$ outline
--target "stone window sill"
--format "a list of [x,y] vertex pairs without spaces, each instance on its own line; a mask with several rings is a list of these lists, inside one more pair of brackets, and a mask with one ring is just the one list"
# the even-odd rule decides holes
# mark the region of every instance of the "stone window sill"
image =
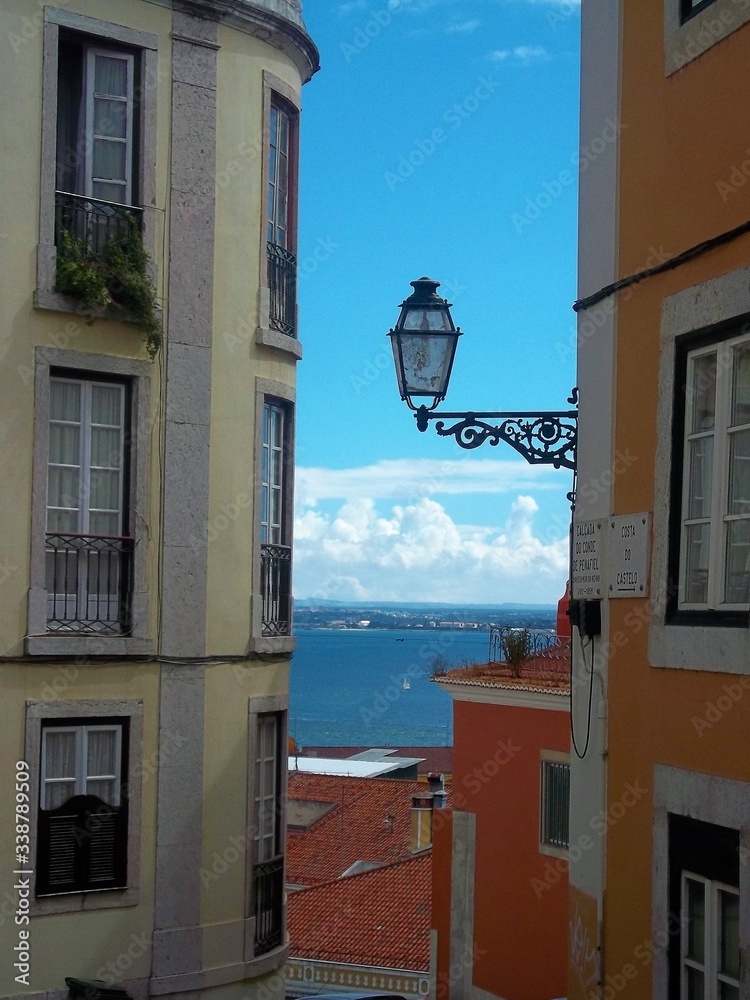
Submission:
[[127,636],[104,636],[95,634],[51,633],[46,635],[30,636],[26,639],[26,653],[30,656],[100,656],[107,657],[134,656],[146,656],[154,653],[155,645],[152,639]]
[[277,637],[266,636],[251,638],[248,644],[248,652],[260,654],[276,654],[281,655],[294,653],[296,646],[296,638],[293,636],[281,636]]
[[303,349],[301,343],[294,338],[274,330],[260,327],[256,329],[255,340],[256,343],[282,351],[296,361],[302,358],[303,354]]

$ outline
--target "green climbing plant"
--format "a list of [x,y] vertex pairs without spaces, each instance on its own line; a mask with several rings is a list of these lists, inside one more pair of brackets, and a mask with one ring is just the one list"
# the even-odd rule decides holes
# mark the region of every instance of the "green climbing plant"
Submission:
[[[91,310],[103,307],[111,314],[138,327],[142,331],[147,352],[152,360],[160,348],[163,338],[163,330],[157,306],[156,292],[149,276],[150,259],[144,248],[140,231],[135,222],[130,221],[125,231],[109,238],[99,252],[92,252],[83,238],[63,229],[57,255],[56,290],[60,293],[74,298]],[[95,321],[92,314],[86,322],[90,325]]]

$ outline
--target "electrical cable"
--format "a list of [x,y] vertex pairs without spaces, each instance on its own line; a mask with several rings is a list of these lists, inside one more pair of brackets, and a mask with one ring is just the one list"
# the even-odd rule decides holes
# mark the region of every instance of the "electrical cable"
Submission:
[[622,278],[605,286],[598,291],[575,301],[572,307],[575,312],[582,312],[618,291],[643,281],[652,276],[672,270],[693,259],[713,249],[732,241],[740,236],[750,232],[750,220],[728,231],[701,242],[664,262]]
[[[589,699],[587,715],[587,727],[586,738],[583,753],[579,752],[575,732],[573,713],[573,697],[574,687],[572,626],[571,625],[570,660],[570,713],[569,718],[570,726],[571,742],[577,757],[583,760],[588,750],[591,733],[591,715],[593,696],[594,661],[594,638],[591,639],[592,649],[592,660],[590,676],[590,682]],[[574,534],[573,515],[575,511],[575,500],[577,484],[577,470],[574,470],[571,493],[569,495],[571,502],[571,522],[569,532],[569,575],[571,599],[572,599],[573,576]],[[583,643],[583,639],[579,634],[582,656],[585,664],[585,649]]]
[[[578,759],[584,759],[587,753],[589,746],[591,734],[591,713],[592,709],[595,654],[594,638],[592,635],[591,639],[592,657],[591,662],[589,695],[587,715],[587,726],[586,737],[584,747],[582,752],[579,751],[575,736],[572,705],[572,695],[573,687],[571,675],[571,704],[570,721],[571,741],[575,752]],[[586,659],[583,641],[583,637],[579,636],[582,656],[585,664]],[[571,643],[571,665],[572,663],[572,641]]]

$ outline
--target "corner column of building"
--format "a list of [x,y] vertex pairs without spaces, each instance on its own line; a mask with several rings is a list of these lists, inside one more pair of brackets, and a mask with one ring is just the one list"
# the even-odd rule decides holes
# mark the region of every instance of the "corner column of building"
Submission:
[[[598,553],[602,584],[594,596],[602,605],[602,634],[582,652],[580,645],[574,641],[571,713],[575,744],[571,749],[569,896],[570,900],[568,996],[571,1000],[585,1000],[597,994],[602,971],[602,924],[605,893],[605,838],[596,829],[595,818],[606,811],[607,675],[608,619],[606,551]],[[619,74],[620,69],[621,2],[582,5],[581,154],[579,231],[579,297],[588,296],[614,281],[618,275],[617,232],[620,116]],[[578,313],[576,334],[578,378],[580,393],[576,524],[586,521],[602,522],[598,545],[608,547],[608,523],[613,510],[615,350],[618,300],[613,296]],[[603,142],[607,146],[597,157],[585,157],[584,151],[600,148]]]
[[[202,987],[201,868],[205,677],[203,664],[190,662],[206,655],[207,559],[205,540],[209,511],[209,457],[212,349],[218,22],[175,10],[172,25],[172,136],[168,332],[166,344],[161,601],[160,656],[184,662],[161,663],[159,740],[160,744],[153,958],[151,990],[158,993],[198,990]],[[180,735],[180,755],[163,752]]]

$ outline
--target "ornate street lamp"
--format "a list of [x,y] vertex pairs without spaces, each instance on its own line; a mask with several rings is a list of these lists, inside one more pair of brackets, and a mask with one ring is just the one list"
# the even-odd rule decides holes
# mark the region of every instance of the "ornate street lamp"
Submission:
[[[423,277],[411,283],[415,292],[401,303],[401,313],[395,327],[390,332],[400,396],[415,413],[418,429],[424,433],[431,420],[436,420],[436,430],[439,436],[453,436],[461,447],[473,450],[488,440],[493,447],[502,440],[509,444],[530,464],[547,464],[576,471],[578,408],[562,411],[545,411],[433,412],[446,395],[460,330],[454,326],[448,301],[436,294],[439,282]],[[578,390],[574,388],[567,402],[577,408]],[[430,405],[414,403],[414,397],[431,397]],[[458,420],[447,428],[446,421]]]

